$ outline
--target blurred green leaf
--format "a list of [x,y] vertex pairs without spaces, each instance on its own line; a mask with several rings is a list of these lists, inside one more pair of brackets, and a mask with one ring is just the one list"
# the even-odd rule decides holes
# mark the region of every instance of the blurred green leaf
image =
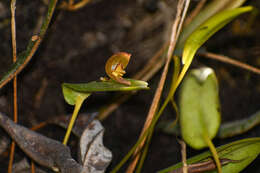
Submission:
[[[222,158],[230,159],[235,161],[237,161],[223,166],[222,169],[223,173],[237,173],[241,171],[247,166],[259,155],[260,151],[260,138],[247,138],[249,139],[245,139],[237,141],[218,147],[217,149],[219,157]],[[212,152],[208,151],[191,158],[187,160],[187,164],[192,164],[209,160],[210,156],[211,158],[211,153]],[[159,173],[167,173],[171,171],[182,167],[182,163],[181,162],[177,164],[165,169],[157,172]],[[212,173],[217,173],[217,171],[216,170],[209,172]]]
[[223,27],[232,20],[239,15],[253,10],[253,7],[249,6],[238,8],[226,10],[225,10],[218,13],[207,20],[202,24],[191,34],[190,34],[185,43],[183,51],[182,60],[182,61],[184,65],[180,74],[175,84],[174,88],[176,89],[181,82],[189,67],[193,59],[196,52],[199,48],[204,43],[215,33]]
[[198,48],[206,41],[215,33],[222,28],[236,17],[241,14],[252,11],[254,7],[248,6],[245,7],[237,8],[229,10],[225,10],[218,13],[210,18],[196,29],[188,38],[185,43],[182,60],[183,64],[190,64]]
[[[257,111],[257,112],[251,115],[244,119],[227,122],[221,124],[217,135],[218,138],[226,138],[238,135],[246,132],[260,124],[260,111]],[[162,121],[157,125],[158,129],[159,129],[168,134],[176,135],[179,136],[180,134],[180,127],[178,122],[173,128],[172,124],[174,120],[168,120],[166,121]]]
[[128,85],[121,84],[111,80],[107,81],[98,81],[100,82],[95,81],[87,83],[77,84],[67,83],[63,83],[62,86],[63,94],[65,99],[68,104],[73,105],[75,104],[77,96],[79,95],[90,94],[93,92],[97,92],[114,91],[131,91],[136,90],[149,89],[148,84],[147,82],[138,80],[130,79],[125,79],[131,82],[131,85],[128,86]]
[[196,15],[192,21],[186,26],[183,29],[180,35],[176,48],[178,52],[183,49],[184,44],[188,36],[197,28],[209,18],[219,12],[223,10],[232,9],[240,7],[246,0],[211,0],[213,1],[209,1],[207,5],[200,11],[198,15]]
[[242,134],[240,133],[244,133],[247,131],[260,124],[260,111],[257,111],[257,112],[247,118],[230,122],[221,125],[221,126],[218,133],[218,137],[223,138],[231,137],[237,135]]
[[181,86],[180,95],[180,120],[181,130],[182,136],[186,143],[192,147],[196,149],[200,149],[204,147],[209,146],[205,140],[205,135],[211,139],[215,137],[218,131],[220,124],[220,108],[219,104],[218,87],[218,83],[214,71],[210,68],[202,68],[200,69],[196,69],[191,71],[184,80]]

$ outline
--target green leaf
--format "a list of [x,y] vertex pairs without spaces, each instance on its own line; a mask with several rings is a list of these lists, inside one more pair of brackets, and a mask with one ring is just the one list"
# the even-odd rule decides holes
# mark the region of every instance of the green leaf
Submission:
[[87,83],[78,84],[64,83],[62,85],[63,94],[65,99],[68,104],[73,105],[75,104],[77,96],[80,94],[88,94],[94,92],[116,91],[131,91],[136,90],[149,89],[148,84],[147,82],[138,80],[130,79],[125,79],[131,82],[131,85],[128,86],[128,85],[121,84],[111,80],[107,81],[101,81],[99,82],[95,81]]
[[244,133],[247,131],[251,129],[259,124],[260,124],[260,111],[257,111],[257,112],[250,116],[244,119],[234,121],[223,124],[221,126],[218,133],[218,137],[223,138],[231,137],[237,135],[242,134],[240,133]]
[[[233,160],[236,162],[225,164],[222,168],[223,173],[237,173],[241,171],[247,166],[259,155],[260,151],[260,138],[247,138],[249,139],[245,139],[237,141],[221,146],[217,148],[218,154],[220,158],[224,158]],[[192,164],[204,161],[206,161],[211,157],[211,153],[212,152],[208,151],[191,158],[187,160],[187,164]],[[159,173],[167,173],[171,171],[182,167],[182,163],[181,162],[177,164],[165,169],[157,172]],[[216,169],[215,171],[211,171],[211,173],[217,173]]]
[[215,137],[218,131],[220,124],[220,114],[219,110],[220,108],[219,104],[218,89],[218,83],[214,71],[210,68],[202,68],[200,69],[192,70],[183,81],[180,92],[180,121],[182,136],[187,144],[196,149],[200,149],[209,145],[207,143],[205,140],[205,135],[211,139]]
[[[260,111],[257,111],[257,112],[252,115],[251,115],[244,119],[232,121],[230,122],[221,123],[217,136],[219,138],[226,138],[234,136],[239,135],[246,132],[260,124]],[[159,130],[160,129],[164,132],[168,134],[170,134],[180,136],[180,127],[178,122],[176,125],[177,126],[172,127],[172,122],[175,120],[166,120],[168,121],[164,121],[160,122],[157,126]]]
[[184,65],[180,74],[175,84],[174,88],[176,89],[181,82],[189,67],[193,59],[196,52],[200,46],[204,43],[215,33],[240,14],[254,10],[253,9],[253,7],[249,6],[245,7],[243,7],[229,10],[225,10],[218,13],[212,17],[210,18],[202,24],[191,34],[189,36],[185,43],[183,51],[182,60],[182,61]]
[[78,98],[84,98],[84,99],[88,97],[91,93],[89,93],[79,92],[72,89],[63,85],[62,88],[63,93],[65,101],[69,104],[71,105],[75,105]]
[[125,79],[131,82],[131,85],[128,86],[128,85],[121,84],[117,82],[111,80],[109,81],[101,81],[99,82],[95,81],[87,83],[78,84],[64,83],[63,86],[65,86],[76,91],[83,92],[90,92],[88,93],[95,92],[114,91],[129,91],[136,90],[149,89],[148,87],[148,83],[144,81],[129,79]]
[[190,64],[198,48],[206,41],[215,33],[222,28],[236,17],[239,15],[253,10],[253,7],[249,6],[245,6],[247,7],[243,7],[229,10],[225,10],[218,13],[212,17],[210,18],[200,26],[190,35],[186,41],[184,48],[182,60],[183,64]]
[[188,25],[184,27],[180,35],[176,48],[178,51],[179,53],[183,48],[184,44],[188,36],[197,28],[208,19],[220,11],[224,10],[237,8],[241,6],[246,0],[211,0],[199,13]]

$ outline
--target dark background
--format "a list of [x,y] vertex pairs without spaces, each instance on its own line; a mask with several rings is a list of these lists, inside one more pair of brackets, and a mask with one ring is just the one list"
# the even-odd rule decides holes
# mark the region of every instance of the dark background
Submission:
[[[99,0],[89,4],[80,10],[72,12],[57,10],[53,20],[44,40],[33,59],[18,77],[18,90],[19,124],[30,127],[53,117],[72,113],[73,108],[65,103],[60,86],[64,82],[89,82],[105,75],[104,65],[108,57],[119,51],[131,52],[132,57],[127,69],[127,76],[130,77],[143,68],[147,62],[169,37],[170,20],[175,12],[175,3],[166,1],[166,6],[160,6],[156,0],[150,0],[142,4],[141,1],[125,0]],[[259,110],[260,102],[260,78],[255,74],[223,63],[197,56],[192,67],[210,66],[215,70],[219,80],[222,117],[222,122],[232,121],[245,118]],[[160,76],[161,71],[148,82],[151,90],[141,91],[123,104],[102,123],[106,130],[103,143],[113,152],[113,159],[109,169],[113,168],[123,157],[135,143],[143,126],[156,87]],[[260,37],[259,33],[260,27],[260,16],[257,16],[250,33],[242,34],[235,32],[234,24],[230,24],[215,35],[206,43],[207,50],[225,55],[260,68]],[[180,147],[175,137],[159,131],[155,131],[149,153],[142,172],[155,172],[181,161]],[[40,1],[23,0],[17,2],[16,15],[18,52],[23,51],[32,35],[38,31],[37,26],[46,13],[46,6]],[[12,53],[11,46],[9,1],[0,1],[0,74],[4,73],[12,63]],[[81,111],[91,113],[96,112],[104,105],[110,103],[110,99],[117,93],[99,93],[93,95],[85,102]],[[0,111],[12,117],[12,86],[9,82],[0,92]],[[246,133],[239,136],[223,140],[213,140],[216,146],[240,139],[260,136],[260,127],[258,126]],[[40,131],[46,135],[59,140],[63,140],[64,130],[51,126]],[[242,172],[260,172],[259,157]],[[6,172],[8,161],[7,156],[0,156],[0,172]],[[173,109],[169,106],[164,113],[162,119],[171,119],[176,118]],[[46,86],[45,91],[37,107],[35,98],[38,92],[45,82]],[[236,20],[242,25],[247,22],[248,15],[243,15]],[[201,152],[188,148],[188,158]],[[260,8],[260,1],[247,1],[253,6]],[[25,155],[17,149],[16,162]],[[75,146],[76,137],[69,145]],[[196,5],[197,1],[192,1],[191,8]],[[171,78],[170,74],[166,83],[169,84]],[[163,99],[168,94],[164,92]],[[5,133],[1,130],[1,134]]]

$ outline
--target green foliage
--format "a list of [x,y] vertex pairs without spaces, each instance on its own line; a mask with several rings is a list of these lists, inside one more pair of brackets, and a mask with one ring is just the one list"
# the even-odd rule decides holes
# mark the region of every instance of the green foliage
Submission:
[[215,137],[218,131],[220,124],[220,109],[218,91],[218,83],[215,74],[213,70],[209,68],[202,68],[193,70],[188,74],[182,83],[180,94],[180,108],[179,106],[180,114],[180,121],[182,136],[187,144],[188,144],[194,148],[200,149],[209,145],[205,141],[204,136],[206,135],[211,139]]
[[177,47],[177,51],[179,51],[183,49],[183,46],[188,36],[203,23],[212,16],[213,16],[217,13],[224,10],[237,8],[241,6],[246,0],[213,0],[209,2],[208,5],[203,8],[200,12],[188,25],[184,27],[181,33],[180,37],[178,41]]
[[[205,82],[207,87],[211,85],[213,87],[209,89],[210,93],[204,95],[205,91],[199,91],[205,89],[199,89],[205,87],[199,87],[199,85],[194,85],[195,88],[190,89],[191,93],[193,89],[198,91],[190,101],[188,93],[186,97],[183,96],[181,100],[182,113],[181,118],[181,123],[182,135],[185,141],[194,148],[199,149],[204,147],[209,146],[217,166],[219,173],[221,173],[221,166],[220,162],[219,157],[213,144],[211,140],[217,133],[218,129],[220,125],[220,116],[218,112],[219,102],[218,104],[217,89],[217,82]],[[170,91],[174,93],[176,89],[180,84],[190,65],[198,49],[215,33],[239,15],[253,10],[253,7],[249,6],[228,10],[224,10],[218,13],[210,18],[202,24],[191,34],[189,36],[185,43],[183,51],[182,61],[184,65],[178,77],[177,81],[173,84],[172,91]],[[213,105],[206,104],[207,100],[211,100],[209,99],[213,99]],[[213,113],[213,118],[211,117],[209,113]],[[196,99],[199,99],[198,103],[196,103]],[[202,76],[202,81],[205,80]],[[196,114],[190,114],[194,112]],[[197,83],[193,81],[192,83]],[[191,109],[196,109],[195,111]],[[201,98],[201,94],[203,95]]]
[[241,14],[252,11],[254,7],[248,6],[247,7],[243,7],[229,10],[225,10],[218,13],[212,17],[210,18],[198,27],[188,38],[185,43],[183,51],[182,60],[182,61],[184,65],[178,78],[173,88],[174,92],[175,90],[179,85],[187,71],[193,59],[195,54],[200,47],[215,33],[231,21],[236,17]]
[[194,56],[199,47],[204,43],[215,33],[222,28],[236,17],[241,14],[252,11],[254,7],[248,6],[244,7],[229,10],[225,10],[220,12],[209,19],[204,23],[197,28],[188,38],[185,43],[185,44],[183,52],[183,56],[182,60],[183,64],[189,64],[191,63]]
[[127,79],[125,80],[130,81],[131,85],[127,85],[121,84],[113,80],[96,82],[96,81],[91,82],[87,83],[77,84],[63,83],[62,85],[62,89],[65,101],[69,104],[71,105],[75,105],[73,114],[72,115],[67,131],[64,138],[63,144],[66,145],[68,141],[70,134],[79,111],[82,105],[82,104],[87,97],[90,96],[92,92],[119,91],[129,91],[145,89],[149,89],[148,87],[148,83],[143,81],[131,79]]
[[218,137],[223,138],[234,136],[245,132],[260,124],[260,111],[257,111],[257,112],[247,118],[240,120],[229,122],[231,123],[222,124],[220,129],[218,133]]
[[[247,138],[249,139],[245,139],[237,141],[218,147],[217,150],[218,154],[220,158],[224,158],[233,160],[236,161],[223,166],[222,169],[223,173],[237,173],[241,171],[247,166],[258,156],[260,152],[259,147],[260,149],[260,138]],[[207,161],[211,156],[211,151],[207,151],[203,153],[191,158],[187,160],[187,164],[192,164],[197,163],[203,161]],[[160,173],[167,173],[178,168],[182,168],[182,164],[181,162],[177,164],[163,170],[157,172]],[[214,173],[218,172],[215,170],[210,172]]]
[[63,94],[65,99],[68,104],[73,105],[75,104],[76,98],[79,95],[84,94],[88,94],[93,92],[97,92],[116,91],[131,91],[136,90],[149,89],[148,84],[147,82],[138,80],[130,79],[125,79],[131,82],[131,85],[128,86],[128,85],[121,84],[117,82],[112,80],[106,81],[98,81],[100,82],[95,81],[87,83],[77,84],[67,83],[63,83],[62,86]]

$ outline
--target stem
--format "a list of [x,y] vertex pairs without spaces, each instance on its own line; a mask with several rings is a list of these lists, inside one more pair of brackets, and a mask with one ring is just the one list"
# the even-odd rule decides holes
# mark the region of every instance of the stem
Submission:
[[[12,45],[13,59],[13,63],[15,63],[17,59],[16,36],[16,29],[15,18],[16,0],[12,0],[11,3],[11,27]],[[17,77],[14,77],[13,82],[13,118],[15,123],[17,123],[18,119],[17,102]],[[14,157],[15,149],[15,143],[16,142],[12,141],[11,146],[10,156],[9,160],[8,169],[8,173],[11,173],[12,171]]]
[[178,142],[180,143],[181,147],[181,152],[182,158],[183,168],[182,169],[183,173],[188,173],[187,157],[186,152],[186,145],[184,141],[179,140]]
[[190,14],[185,20],[184,26],[188,25],[198,14],[201,10],[202,12],[202,9],[204,6],[207,0],[203,0],[199,1],[195,8],[193,10]]
[[31,161],[31,173],[35,173],[35,165],[33,161]]
[[214,145],[210,139],[209,138],[207,134],[205,134],[204,137],[205,141],[208,145],[211,152],[215,161],[217,167],[218,173],[222,173],[221,165],[218,154]]
[[[170,61],[172,57],[172,55],[176,45],[177,39],[180,33],[182,26],[189,4],[190,0],[183,0],[178,2],[177,8],[177,12],[175,20],[172,25],[171,37],[170,39],[169,48],[167,54],[167,59],[159,82],[158,87],[155,94],[148,114],[140,136],[142,136],[148,128],[150,132],[150,128],[153,121],[156,115],[156,111],[159,103],[162,92],[165,82],[168,71]],[[134,171],[137,163],[140,157],[140,154],[137,154],[142,148],[145,142],[146,138],[146,136],[142,142],[136,150],[134,154],[134,158],[130,165],[129,166],[126,172],[129,173],[135,172]]]
[[70,136],[73,126],[77,117],[79,111],[83,102],[90,94],[86,94],[88,95],[79,95],[77,96],[75,105],[73,113],[67,129],[63,142],[64,145],[67,145],[68,140]]
[[144,147],[139,163],[138,161],[138,166],[136,170],[136,173],[141,173],[142,168],[147,155],[150,143],[151,143],[152,133],[149,133],[147,139],[146,144],[145,142],[145,147]]
[[204,53],[199,53],[199,55],[201,55],[207,58],[213,59],[216,60],[229,64],[236,66],[240,68],[245,69],[249,71],[257,74],[260,75],[260,69],[249,65],[235,60],[229,57],[222,55],[212,53],[208,52]]
[[148,135],[149,131],[149,129],[147,129],[144,133],[138,140],[136,143],[131,149],[124,157],[116,166],[110,173],[116,173],[123,165],[131,156],[135,151],[139,145],[143,142],[144,138]]
[[51,20],[58,0],[50,0],[48,11],[47,15],[43,23],[38,37],[35,39],[37,37],[32,37],[32,39],[30,40],[26,51],[18,55],[18,59],[9,69],[3,76],[0,80],[0,89],[10,81],[21,72],[31,59],[38,48],[47,30]]
[[180,68],[180,62],[177,56],[175,56],[173,57],[174,63],[174,69],[172,81],[171,88],[167,97],[159,111],[155,116],[153,120],[149,129],[147,130],[149,131],[146,143],[146,145],[142,154],[141,159],[139,162],[138,167],[136,173],[140,172],[148,151],[149,145],[151,142],[152,136],[154,129],[156,123],[163,112],[169,101],[171,101],[173,107],[176,113],[176,118],[172,124],[171,127],[174,127],[176,124],[178,120],[179,114],[178,108],[176,104],[173,99],[174,93],[176,91],[173,91],[174,87],[173,87],[178,77]]

